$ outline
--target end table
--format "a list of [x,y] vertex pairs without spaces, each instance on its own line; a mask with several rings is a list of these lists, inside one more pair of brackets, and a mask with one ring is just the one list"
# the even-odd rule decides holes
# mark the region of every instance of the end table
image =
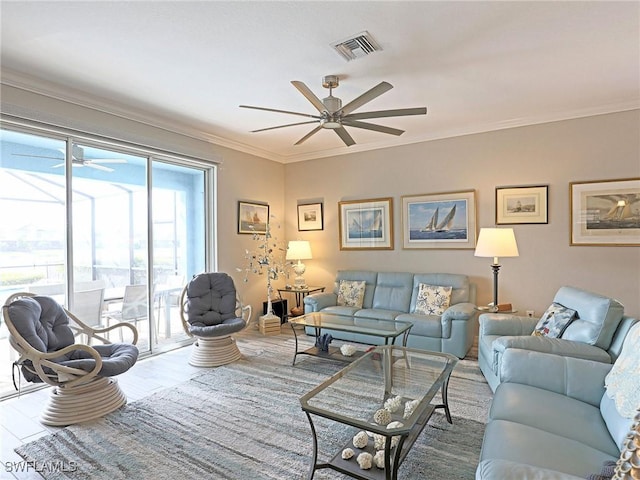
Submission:
[[315,286],[307,286],[303,287],[278,288],[278,293],[281,299],[283,294],[289,293],[293,293],[295,296],[295,307],[292,306],[291,311],[291,316],[298,316],[304,313],[302,309],[302,302],[304,297],[310,294],[318,292],[324,292],[325,287]]

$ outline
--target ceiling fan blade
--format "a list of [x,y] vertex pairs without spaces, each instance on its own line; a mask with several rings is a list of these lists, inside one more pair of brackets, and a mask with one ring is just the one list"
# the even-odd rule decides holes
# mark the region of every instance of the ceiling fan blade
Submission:
[[336,133],[342,140],[347,146],[351,146],[355,144],[355,142],[348,132],[346,130],[344,127],[341,127],[333,130],[336,132]]
[[375,131],[389,134],[398,136],[404,133],[404,130],[402,130],[385,126],[379,125],[347,119],[342,120],[343,125]]
[[304,142],[305,141],[320,130],[323,128],[321,127],[323,126],[319,125],[316,127],[303,137],[294,144],[294,145],[298,145]]
[[310,121],[300,122],[277,126],[264,128],[251,131],[251,133],[255,133],[265,131],[277,129],[287,127],[301,125],[307,124],[316,123],[319,121],[317,120],[314,120]]
[[313,118],[321,118],[318,116],[297,112],[283,110],[271,108],[254,106],[244,105],[239,105],[240,108],[244,108],[260,110],[273,112],[289,114]]
[[326,112],[326,108],[323,103],[303,82],[299,81],[291,81],[292,84],[306,97],[320,113]]
[[374,118],[391,117],[401,116],[420,115],[425,115],[427,111],[426,107],[418,107],[416,108],[396,109],[388,110],[376,111],[357,113],[350,114],[343,117],[343,119],[357,120],[362,119]]
[[84,165],[80,164],[74,166],[84,166],[103,171],[108,172],[112,172],[115,170],[114,169],[107,167],[106,167],[102,165],[89,162],[85,162]]
[[100,158],[96,159],[85,159],[85,161],[93,163],[106,164],[123,164],[128,163],[127,160],[123,159],[113,159],[105,158],[103,159]]
[[52,159],[57,160],[61,160],[61,158],[57,157],[46,156],[30,154],[26,154],[12,153],[12,155],[17,156],[27,157],[40,158]]
[[382,82],[350,102],[342,108],[343,115],[347,115],[351,112],[381,95],[387,91],[393,88],[393,86],[387,82]]

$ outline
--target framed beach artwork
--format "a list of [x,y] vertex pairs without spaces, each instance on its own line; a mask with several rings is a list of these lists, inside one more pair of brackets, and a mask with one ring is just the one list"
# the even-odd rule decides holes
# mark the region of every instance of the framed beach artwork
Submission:
[[393,198],[379,198],[367,200],[343,201],[339,202],[339,238],[341,250],[369,250],[374,249],[393,250],[394,246],[393,235]]
[[520,224],[548,224],[548,185],[542,185],[540,186],[502,187],[496,187],[495,221],[497,225]]
[[583,245],[600,246],[640,246],[640,178],[582,182],[570,182],[570,198],[571,230],[570,245],[575,246]]
[[302,231],[323,230],[323,203],[313,203],[311,204],[301,204],[297,206],[298,210],[298,231]]
[[475,249],[477,235],[475,190],[466,191],[404,196],[402,198],[402,215],[403,249]]
[[269,205],[267,204],[242,201],[238,201],[238,234],[265,234],[269,217]]

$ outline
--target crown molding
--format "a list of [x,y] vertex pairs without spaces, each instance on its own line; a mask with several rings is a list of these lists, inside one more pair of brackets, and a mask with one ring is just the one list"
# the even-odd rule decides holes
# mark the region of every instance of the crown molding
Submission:
[[214,135],[189,125],[155,114],[151,115],[145,112],[99,96],[86,94],[80,91],[73,90],[45,80],[7,69],[3,69],[0,83],[19,89],[111,115],[198,140],[274,161],[284,164],[284,159],[276,153]]

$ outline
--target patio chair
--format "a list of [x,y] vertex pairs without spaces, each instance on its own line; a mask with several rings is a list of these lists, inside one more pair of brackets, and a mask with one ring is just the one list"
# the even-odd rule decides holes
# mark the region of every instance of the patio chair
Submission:
[[238,298],[233,279],[225,273],[204,273],[194,276],[183,289],[180,299],[180,314],[184,330],[191,337],[195,338],[189,363],[194,366],[201,367],[214,367],[230,363],[241,358],[241,353],[231,335],[239,332],[249,325],[252,312],[251,306],[242,306]]
[[[25,380],[34,383],[46,383],[54,387],[46,407],[41,415],[41,422],[46,425],[63,426],[95,419],[110,413],[126,403],[126,397],[113,377],[125,372],[136,363],[139,351],[135,345],[122,343],[110,344],[103,335],[109,331],[122,328],[131,330],[134,344],[137,340],[137,331],[132,324],[123,323],[100,329],[94,329],[84,323],[50,297],[35,295],[31,293],[17,293],[10,296],[3,306],[3,317],[9,332],[10,345],[19,353],[19,358],[14,364],[19,366]],[[75,342],[76,334],[84,334],[104,344],[92,346]]]
[[141,321],[148,321],[148,298],[147,285],[127,285],[125,287],[122,302],[119,309],[115,310],[107,310],[104,314],[107,319],[112,319],[118,322],[125,322],[132,323],[137,329],[137,323]]

